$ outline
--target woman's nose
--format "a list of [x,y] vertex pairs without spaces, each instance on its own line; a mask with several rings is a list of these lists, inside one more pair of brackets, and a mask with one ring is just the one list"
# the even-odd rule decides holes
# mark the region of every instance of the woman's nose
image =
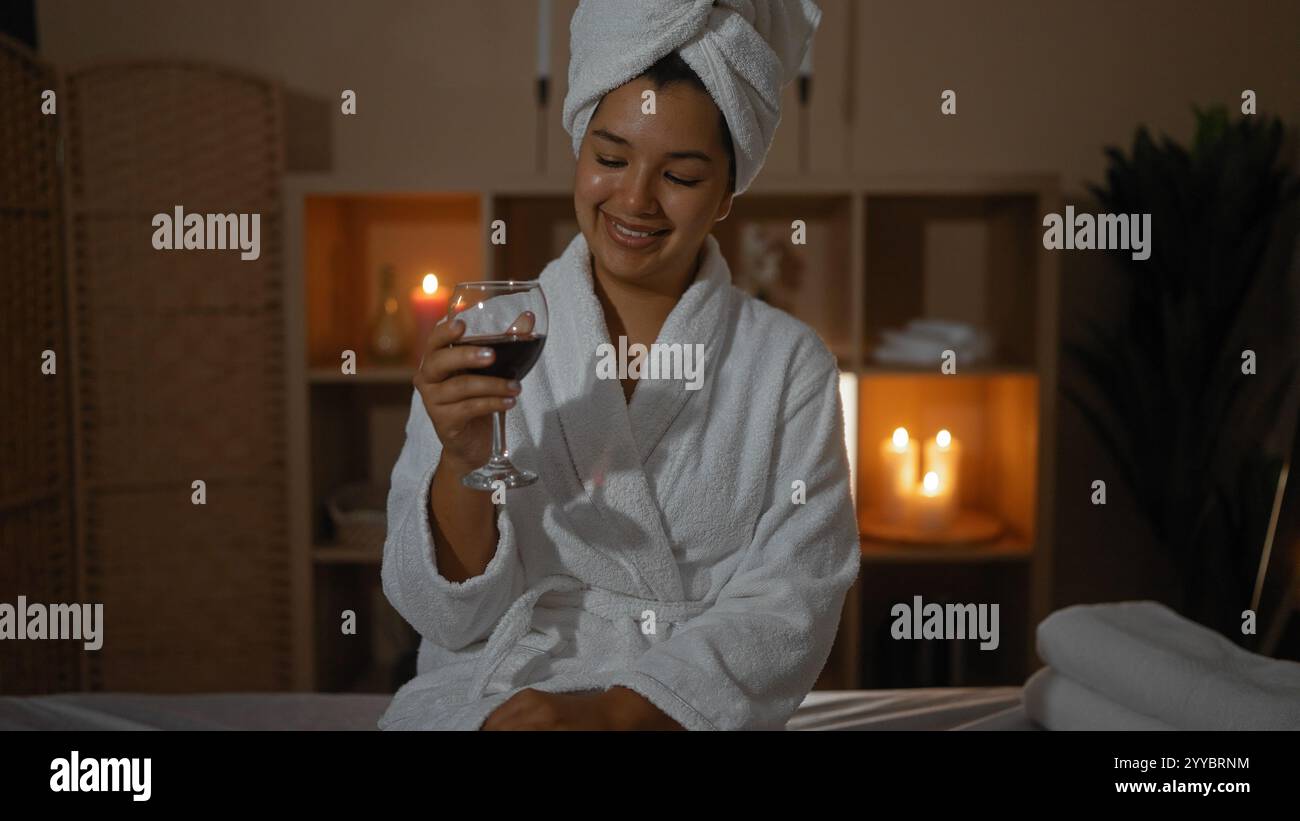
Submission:
[[635,173],[623,175],[622,179],[620,195],[621,206],[628,217],[657,213],[655,198],[653,172],[648,169],[643,169]]

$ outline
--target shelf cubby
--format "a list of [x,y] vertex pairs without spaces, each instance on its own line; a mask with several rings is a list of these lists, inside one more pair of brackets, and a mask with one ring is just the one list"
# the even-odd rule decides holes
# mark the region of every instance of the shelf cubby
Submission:
[[[970,323],[989,331],[993,340],[993,355],[977,367],[1033,367],[1037,361],[1037,303],[1039,224],[1039,203],[1036,194],[928,194],[868,196],[865,209],[866,286],[863,297],[864,344],[868,354],[863,363],[871,363],[870,352],[879,343],[883,330],[900,329],[911,319],[930,318]],[[959,373],[966,363],[958,363]]]
[[[1035,537],[1038,448],[1038,377],[1033,374],[1008,373],[997,375],[973,375],[962,378],[933,374],[869,374],[859,378],[858,495],[860,516],[883,495],[885,478],[880,466],[880,447],[898,426],[905,427],[914,439],[932,438],[940,429],[947,429],[962,446],[957,506],[996,517],[1005,528],[1001,537],[1032,545]],[[900,550],[918,550],[905,544]]]

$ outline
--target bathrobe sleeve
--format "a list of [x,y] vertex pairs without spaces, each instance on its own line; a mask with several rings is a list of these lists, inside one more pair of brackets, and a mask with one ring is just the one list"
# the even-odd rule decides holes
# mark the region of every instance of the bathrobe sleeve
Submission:
[[[769,494],[745,556],[710,609],[680,626],[666,639],[648,649],[628,671],[616,675],[614,683],[635,690],[687,729],[781,729],[811,689],[829,656],[846,593],[857,575],[860,555],[856,519],[851,502],[838,387],[838,372],[830,353],[819,347],[816,357],[804,358],[813,365],[796,368],[772,456]],[[806,482],[806,504],[793,504],[791,488],[795,479]]]
[[390,603],[421,636],[447,649],[456,650],[486,638],[511,602],[521,594],[524,576],[513,529],[503,506],[498,507],[499,540],[494,556],[482,574],[459,583],[447,580],[439,573],[429,519],[428,498],[432,479],[442,448],[418,392],[414,391],[406,429],[406,440],[392,473],[387,505],[387,532],[381,573],[383,590]]

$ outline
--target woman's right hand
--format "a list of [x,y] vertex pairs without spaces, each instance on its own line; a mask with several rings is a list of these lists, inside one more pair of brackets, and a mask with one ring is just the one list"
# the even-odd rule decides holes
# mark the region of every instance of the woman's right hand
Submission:
[[494,412],[503,412],[514,406],[520,387],[519,382],[473,373],[474,369],[492,364],[494,353],[491,348],[472,345],[451,346],[465,333],[465,323],[455,320],[436,325],[429,335],[422,360],[413,380],[442,446],[444,459],[453,461],[469,470],[484,464],[491,455],[491,428]]

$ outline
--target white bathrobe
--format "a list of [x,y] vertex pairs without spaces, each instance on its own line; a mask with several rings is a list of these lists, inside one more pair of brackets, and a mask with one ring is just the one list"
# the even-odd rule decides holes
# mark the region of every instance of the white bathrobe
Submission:
[[399,690],[378,725],[384,729],[478,729],[493,710],[524,687],[552,693],[630,687],[688,729],[780,729],[809,692],[829,656],[844,599],[859,566],[858,532],[850,496],[836,361],[810,327],[734,288],[716,239],[708,235],[701,269],[660,330],[659,343],[704,344],[703,385],[690,391],[685,380],[641,380],[626,405],[619,380],[597,378],[598,345],[611,342],[592,286],[591,261],[585,237],[581,234],[539,275],[551,315],[544,351],[507,418],[508,444],[515,464],[539,473],[537,484],[508,492],[498,511],[499,543],[485,572],[460,584],[439,575],[428,516],[428,494],[441,447],[418,393],[413,394],[405,445],[392,473],[382,579],[388,600],[422,637],[415,677]]

